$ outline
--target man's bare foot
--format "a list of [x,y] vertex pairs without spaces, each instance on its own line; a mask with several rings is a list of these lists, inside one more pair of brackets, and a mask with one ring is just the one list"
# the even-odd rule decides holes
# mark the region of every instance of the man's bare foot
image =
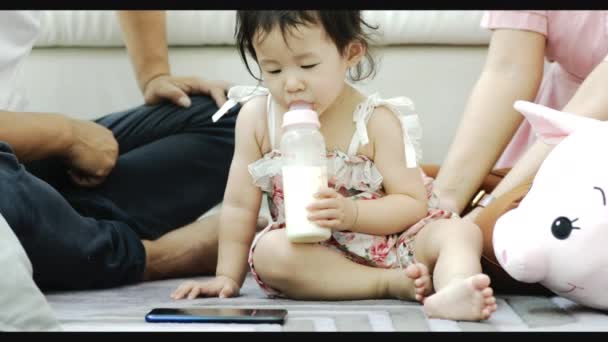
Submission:
[[205,274],[214,274],[217,260],[219,213],[204,218],[186,226],[174,230],[153,241],[142,240],[146,253],[146,266],[143,279],[144,281]]
[[407,276],[414,281],[415,291],[415,299],[423,304],[424,299],[433,291],[432,281],[428,269],[424,264],[420,263],[416,263],[408,266],[405,271]]
[[493,295],[493,291],[490,286],[490,278],[484,274],[479,274],[463,279],[454,280],[435,294],[425,299],[424,304],[424,309],[427,315],[431,318],[437,318],[453,320],[462,320],[475,321],[488,319],[496,309],[496,300]]

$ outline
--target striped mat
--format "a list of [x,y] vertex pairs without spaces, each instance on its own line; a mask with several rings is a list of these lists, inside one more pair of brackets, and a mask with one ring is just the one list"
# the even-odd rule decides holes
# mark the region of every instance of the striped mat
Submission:
[[[267,299],[249,274],[239,297],[226,299],[210,298],[174,301],[168,296],[184,279],[176,279],[150,282],[104,290],[46,293],[51,306],[56,312],[64,330],[69,331],[415,331],[419,332],[430,331],[608,331],[608,313],[585,308],[560,297],[510,296],[498,296],[498,309],[489,320],[482,322],[462,322],[426,318],[419,303],[394,300],[371,300],[328,302]],[[204,323],[147,323],[144,319],[145,314],[153,307],[216,307],[221,306],[261,308],[284,308],[289,311],[285,324],[226,324]]]

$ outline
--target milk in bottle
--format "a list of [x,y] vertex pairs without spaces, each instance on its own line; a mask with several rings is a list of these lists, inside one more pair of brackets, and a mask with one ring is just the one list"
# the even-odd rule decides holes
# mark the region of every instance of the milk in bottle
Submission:
[[289,111],[284,114],[283,123],[283,132],[280,145],[282,157],[282,168],[286,229],[288,239],[295,243],[312,243],[327,240],[331,235],[331,229],[321,227],[307,220],[308,211],[306,207],[314,200],[314,194],[319,190],[327,185],[326,149],[324,139],[319,130],[320,126],[317,113],[305,105],[291,106]]

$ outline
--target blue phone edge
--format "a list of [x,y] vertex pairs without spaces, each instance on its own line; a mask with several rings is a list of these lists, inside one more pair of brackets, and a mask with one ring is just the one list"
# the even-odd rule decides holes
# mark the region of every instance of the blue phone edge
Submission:
[[145,321],[151,323],[280,323],[284,323],[285,317],[283,316],[279,317],[273,316],[227,316],[223,317],[217,316],[203,316],[181,315],[174,314],[170,315],[162,314],[149,314],[151,313],[145,315]]

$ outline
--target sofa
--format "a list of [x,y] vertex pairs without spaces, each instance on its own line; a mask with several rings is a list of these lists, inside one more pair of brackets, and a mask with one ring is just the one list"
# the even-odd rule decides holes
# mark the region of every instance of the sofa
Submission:
[[[379,92],[382,97],[406,96],[412,99],[419,113],[424,132],[422,137],[423,163],[440,163],[448,148],[469,92],[482,68],[490,33],[479,27],[482,11],[364,11],[365,18],[378,28],[372,49],[379,66],[375,78],[358,84],[364,92]],[[142,104],[143,98],[137,86],[114,11],[44,11],[43,32],[22,70],[21,85],[27,93],[30,102],[27,110],[63,113],[78,118],[89,119]],[[167,35],[172,73],[176,75],[195,75],[210,79],[223,79],[233,83],[254,85],[256,81],[248,74],[234,46],[235,12],[230,10],[218,11],[167,11]],[[260,212],[262,216],[269,216],[265,200]],[[215,213],[222,205],[218,205],[201,217]]]
[[[209,298],[175,302],[169,299],[169,294],[183,279],[164,280],[104,290],[71,292],[47,293],[47,297],[65,330],[78,331],[340,331],[348,330],[401,331],[607,330],[608,316],[582,308],[560,297],[549,298],[514,296],[498,296],[499,309],[490,320],[480,323],[468,323],[429,319],[425,317],[419,304],[394,300],[356,301],[329,303],[267,299],[249,275],[238,298],[223,299]],[[469,93],[483,66],[490,36],[488,32],[479,28],[482,11],[364,11],[369,23],[379,25],[379,34],[371,47],[380,62],[377,77],[360,85],[365,92],[378,91],[382,97],[407,96],[414,100],[424,131],[422,141],[424,163],[441,163],[453,136]],[[143,99],[137,87],[114,11],[46,11],[44,15],[44,31],[22,69],[21,80],[30,100],[28,110],[57,112],[84,119],[89,119],[142,104]],[[168,11],[168,37],[172,72],[176,75],[196,75],[210,79],[223,79],[234,83],[254,85],[255,81],[246,71],[234,46],[233,35],[235,16],[233,10],[220,11]],[[153,307],[227,306],[238,307],[288,308],[289,314],[285,325],[259,324],[149,324],[142,317]]]
[[[379,61],[378,75],[372,80],[361,84],[363,91],[378,91],[383,97],[406,96],[413,100],[420,114],[425,133],[423,139],[424,162],[440,163],[447,150],[468,95],[483,65],[490,34],[479,27],[481,11],[364,11],[369,22],[379,26],[379,33],[372,48]],[[44,31],[23,68],[23,83],[30,100],[30,110],[59,112],[81,118],[91,118],[141,104],[142,97],[137,87],[114,11],[46,11],[44,17]],[[255,80],[247,73],[234,47],[234,11],[168,11],[168,41],[170,45],[170,60],[173,73],[177,75],[196,75],[211,79],[223,79],[239,84],[255,84]]]

